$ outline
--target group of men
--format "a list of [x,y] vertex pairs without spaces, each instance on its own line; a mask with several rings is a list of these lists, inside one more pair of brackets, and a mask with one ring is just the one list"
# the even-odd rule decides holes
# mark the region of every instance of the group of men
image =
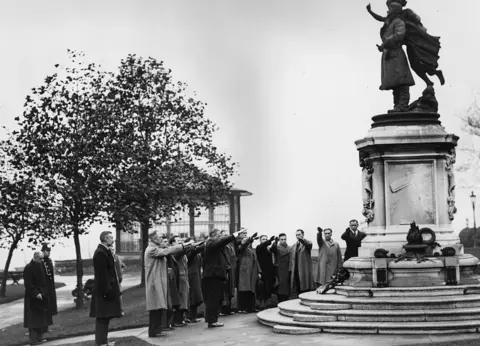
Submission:
[[[257,312],[256,305],[258,300],[261,309],[265,308],[272,294],[276,294],[279,303],[328,282],[337,269],[341,267],[344,260],[358,256],[358,249],[366,233],[358,231],[358,222],[352,219],[348,227],[341,237],[346,243],[345,257],[343,259],[338,243],[332,239],[332,230],[318,227],[317,242],[319,249],[317,271],[313,273],[311,253],[312,242],[304,238],[304,230],[296,230],[297,242],[292,246],[287,245],[287,235],[283,233],[269,238],[265,235],[258,237],[257,232],[247,237],[247,230],[243,228],[231,235],[227,232],[213,229],[205,240],[196,242],[194,238],[181,239],[176,236],[168,238],[155,232],[149,234],[148,245],[144,254],[146,298],[146,307],[149,312],[148,337],[164,336],[166,331],[198,322],[197,308],[203,303],[205,307],[205,321],[210,329],[224,326],[218,320],[219,316],[232,314],[232,298],[236,295],[238,313]],[[89,316],[96,318],[95,335],[96,345],[108,345],[108,328],[110,320],[124,315],[121,294],[122,270],[113,250],[114,239],[111,232],[105,231],[100,234],[100,242],[93,256],[94,285]],[[51,249],[45,244],[41,251],[35,252],[33,260],[24,269],[25,293],[25,325],[29,330],[31,344],[36,345],[45,341],[44,334],[53,323],[52,316],[57,313],[53,264],[49,257]],[[251,246],[256,239],[260,239],[260,243],[255,249]]]
[[51,249],[48,244],[43,244],[41,251],[36,251],[31,262],[26,265],[23,272],[23,276],[25,289],[24,306],[24,327],[28,328],[28,332],[31,345],[37,345],[46,341],[44,335],[49,331],[48,327],[53,324],[53,316],[57,314],[57,303],[55,287],[54,268],[50,255]]
[[182,240],[175,236],[168,238],[153,231],[149,236],[149,242],[144,256],[146,292],[146,306],[149,313],[149,326],[148,333],[150,337],[164,336],[166,331],[193,323],[198,322],[197,308],[203,303],[205,304],[205,321],[210,329],[224,326],[218,320],[219,315],[232,315],[232,299],[237,292],[237,305],[240,313],[246,313],[255,311],[255,287],[257,280],[261,275],[256,253],[252,248],[253,241],[259,237],[255,234],[248,238],[246,229],[241,229],[230,236],[229,232],[213,229],[206,240],[196,242],[192,237]]

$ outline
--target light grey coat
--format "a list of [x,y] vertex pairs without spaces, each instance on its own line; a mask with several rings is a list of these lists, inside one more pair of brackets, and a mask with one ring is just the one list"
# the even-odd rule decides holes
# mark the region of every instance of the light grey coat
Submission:
[[181,244],[169,247],[170,248],[159,248],[156,244],[149,242],[144,254],[145,272],[146,300],[146,309],[149,311],[163,309],[167,309],[168,305],[168,292],[167,261],[166,256],[183,252],[183,245]]

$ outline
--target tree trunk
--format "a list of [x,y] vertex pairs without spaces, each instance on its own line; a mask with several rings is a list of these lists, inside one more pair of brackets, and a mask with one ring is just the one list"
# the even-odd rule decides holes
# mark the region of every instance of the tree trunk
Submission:
[[142,269],[141,274],[141,281],[140,286],[143,287],[145,286],[145,270],[144,255],[146,248],[148,244],[149,222],[150,220],[148,216],[144,216],[140,222],[141,228],[141,242],[142,246],[141,257],[141,265]]
[[8,276],[9,267],[10,265],[14,250],[17,248],[18,240],[15,240],[9,250],[7,260],[5,264],[4,271],[4,276],[2,280],[0,291],[0,297],[5,297],[6,295],[6,287]]
[[76,253],[77,285],[76,308],[76,309],[80,309],[84,307],[83,292],[83,263],[81,255],[81,250],[79,236],[79,230],[78,223],[74,223],[73,228],[73,233]]

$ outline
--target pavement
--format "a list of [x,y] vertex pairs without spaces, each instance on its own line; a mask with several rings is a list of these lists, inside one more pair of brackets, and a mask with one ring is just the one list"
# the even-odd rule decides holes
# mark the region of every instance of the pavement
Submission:
[[[0,321],[0,329],[2,329],[16,324],[23,323],[24,313],[24,299],[20,299],[4,304],[0,305],[0,309],[2,318]],[[77,280],[77,276],[61,276],[57,275],[55,278],[56,282],[62,282],[66,285],[56,290],[58,311],[61,311],[75,306],[74,299],[71,293],[76,286]],[[125,273],[123,277],[122,286],[122,290],[140,284],[140,274],[135,274]],[[93,277],[93,275],[83,275],[83,282]],[[23,280],[21,280],[19,285],[23,285]]]
[[[138,328],[109,333],[109,339],[133,336],[146,341],[152,345],[222,345],[226,346],[239,345],[313,345],[336,346],[382,346],[433,345],[444,341],[448,345],[459,345],[480,346],[480,339],[479,334],[429,335],[404,335],[338,334],[322,333],[306,335],[288,335],[274,333],[271,327],[264,326],[259,323],[255,314],[237,315],[220,317],[219,321],[225,323],[225,327],[209,329],[204,321],[186,326],[167,333],[166,337],[149,338],[147,328]],[[0,306],[1,316],[0,329],[23,322],[23,298]],[[59,311],[75,306],[71,292],[76,287],[76,276],[57,276],[56,281],[66,283],[64,287],[57,289],[57,302]],[[90,341],[94,346],[94,333],[90,335],[63,339],[48,342],[41,344],[47,346],[52,345],[73,345]],[[125,273],[122,284],[122,290],[140,284],[140,274]],[[84,282],[93,276],[85,275]],[[459,344],[455,343],[460,340],[467,342]]]
[[[146,341],[152,345],[221,345],[225,346],[240,345],[246,345],[250,346],[257,345],[313,345],[336,346],[381,346],[434,345],[440,342],[444,342],[448,345],[463,345],[476,346],[480,345],[479,334],[435,335],[380,335],[340,334],[321,333],[308,335],[289,335],[273,333],[272,328],[262,325],[257,320],[256,314],[249,314],[245,315],[236,315],[224,317],[220,317],[220,322],[225,323],[225,327],[208,329],[204,321],[186,326],[167,333],[166,337],[149,338],[147,328],[139,328],[109,333],[109,339],[133,336]],[[75,345],[79,343],[91,341],[91,345],[94,345],[94,334],[86,336],[47,342],[41,345]],[[464,341],[461,343],[454,343],[460,340]]]

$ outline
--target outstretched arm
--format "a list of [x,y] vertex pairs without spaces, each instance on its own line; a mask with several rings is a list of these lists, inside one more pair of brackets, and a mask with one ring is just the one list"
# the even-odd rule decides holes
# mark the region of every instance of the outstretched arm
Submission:
[[322,234],[323,233],[323,229],[321,227],[317,227],[317,232],[318,230],[317,237],[317,243],[320,250],[324,242]]
[[377,14],[371,10],[371,6],[369,3],[366,8],[368,12],[375,20],[383,22],[385,21],[386,17],[383,17]]

